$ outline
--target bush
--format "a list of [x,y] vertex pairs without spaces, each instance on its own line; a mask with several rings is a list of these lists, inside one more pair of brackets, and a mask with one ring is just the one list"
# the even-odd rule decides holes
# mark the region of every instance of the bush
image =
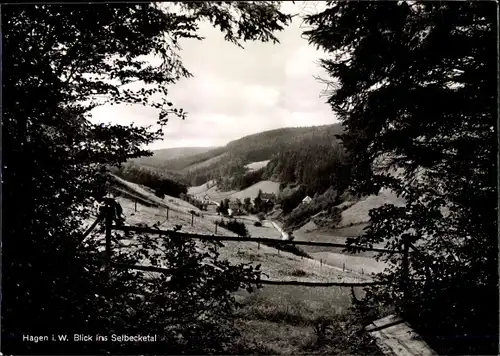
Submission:
[[289,214],[300,204],[302,200],[306,195],[306,190],[304,186],[300,185],[295,188],[289,187],[291,188],[285,188],[279,195],[279,203],[281,204],[282,208],[284,214]]
[[258,227],[262,227],[263,226],[261,222],[260,221],[256,221],[254,224],[254,226]]
[[241,222],[239,222],[235,220],[231,220],[227,222],[222,219],[218,221],[217,220],[216,224],[221,227],[225,229],[233,232],[242,237],[248,237],[250,236],[247,229],[245,224]]
[[156,189],[155,192],[155,196],[160,197],[158,198],[164,199],[165,195],[161,190],[162,189]]
[[[307,223],[308,219],[314,215],[322,211],[332,208],[340,203],[340,200],[338,196],[336,191],[330,188],[321,195],[316,197],[308,204],[301,204],[290,213],[285,220],[285,226],[289,228],[298,228]],[[331,215],[335,219],[331,222],[341,221],[339,219],[340,214],[339,209],[335,209],[334,213]]]
[[259,212],[257,215],[258,219],[261,221],[265,220],[265,214],[263,212]]

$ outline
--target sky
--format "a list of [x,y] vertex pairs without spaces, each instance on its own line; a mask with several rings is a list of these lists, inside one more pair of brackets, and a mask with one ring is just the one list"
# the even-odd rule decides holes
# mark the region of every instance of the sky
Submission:
[[[169,99],[178,107],[182,107],[188,114],[186,121],[172,117],[164,129],[164,139],[149,146],[150,149],[177,147],[221,146],[247,135],[277,128],[331,124],[337,122],[322,93],[326,86],[316,80],[315,76],[327,77],[317,62],[325,54],[308,45],[307,40],[301,37],[304,26],[301,19],[296,17],[291,24],[278,34],[279,44],[255,42],[247,42],[242,49],[224,40],[223,35],[209,23],[201,23],[199,34],[206,39],[200,41],[188,39],[181,42],[181,56],[184,64],[194,76],[179,81],[170,88]],[[125,125],[132,123],[139,125],[154,125],[159,114],[153,109],[140,106],[104,106],[92,110],[92,122],[109,122]],[[284,2],[282,12],[310,14],[322,7],[321,3]]]

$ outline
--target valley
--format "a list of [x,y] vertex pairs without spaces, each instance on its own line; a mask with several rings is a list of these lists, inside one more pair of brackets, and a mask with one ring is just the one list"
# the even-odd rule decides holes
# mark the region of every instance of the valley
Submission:
[[[345,244],[347,238],[359,236],[369,221],[368,211],[387,203],[400,205],[405,203],[389,191],[381,191],[378,195],[354,198],[344,191],[347,184],[334,180],[347,179],[348,169],[344,166],[341,150],[330,141],[332,126],[315,128],[282,130],[246,137],[229,144],[224,148],[165,149],[148,158],[131,161],[135,171],[155,176],[150,187],[132,182],[150,182],[133,174],[120,179],[119,171],[115,179],[122,188],[118,199],[125,212],[127,224],[156,224],[162,230],[181,226],[181,232],[209,235],[238,236],[233,232],[214,224],[222,219],[244,224],[247,236],[276,239],[292,238],[297,241],[327,242]],[[303,286],[266,285],[252,294],[242,290],[234,295],[244,306],[238,313],[238,324],[246,344],[254,343],[272,353],[281,354],[303,353],[315,341],[314,324],[320,317],[335,320],[349,314],[348,309],[351,304],[350,288],[341,287],[315,288]],[[333,282],[370,281],[372,274],[379,273],[390,265],[375,259],[377,252],[346,253],[339,247],[299,246],[302,256],[259,243],[244,241],[225,241],[219,255],[231,263],[243,263],[260,264],[264,279],[286,281]],[[158,184],[165,179],[181,184],[181,194],[176,197],[169,195],[168,187],[162,190]],[[254,145],[256,138],[274,136],[275,141],[265,149]],[[135,209],[136,196],[152,204]],[[312,162],[310,154],[328,154]],[[359,298],[364,290],[355,287]],[[327,168],[335,172],[333,177],[327,174]],[[220,207],[225,205],[230,210],[222,212]],[[273,333],[261,333],[267,329],[272,329]],[[383,243],[373,247],[384,248]],[[245,183],[243,177],[250,177]],[[317,161],[325,163],[318,166]]]
[[[262,289],[257,290],[250,294],[242,289],[234,295],[243,307],[236,312],[236,323],[242,332],[242,337],[245,344],[255,345],[257,352],[277,354],[302,354],[315,344],[316,336],[314,327],[319,319],[335,320],[346,317],[351,303],[351,293],[349,288],[341,287],[321,287],[264,285]],[[161,230],[170,230],[180,225],[182,232],[209,235],[236,236],[236,234],[220,227],[215,231],[215,221],[221,218],[211,204],[205,212],[178,198],[169,196],[158,198],[151,188],[143,186],[114,177],[115,184],[120,187],[116,198],[122,207],[126,225],[137,226],[151,226],[155,223]],[[365,272],[343,270],[339,259],[328,263],[325,258],[316,258],[315,254],[310,258],[300,256],[255,242],[247,242],[225,241],[219,251],[221,258],[226,259],[233,264],[243,263],[260,264],[264,279],[285,281],[324,282],[359,282],[371,280],[367,268]],[[269,220],[263,220],[261,228],[253,224],[260,219],[253,215],[235,217],[237,221],[244,222],[251,237],[263,237],[280,239],[281,235]],[[115,248],[122,250],[134,249],[136,241],[123,237]],[[104,234],[92,237],[101,243],[100,249],[104,251]],[[355,288],[358,298],[364,294],[362,288]],[[200,216],[195,216],[191,225],[193,210]],[[198,194],[207,194],[199,189]],[[142,198],[136,204],[137,197]],[[262,332],[269,329],[273,332]],[[199,248],[204,249],[200,242]]]

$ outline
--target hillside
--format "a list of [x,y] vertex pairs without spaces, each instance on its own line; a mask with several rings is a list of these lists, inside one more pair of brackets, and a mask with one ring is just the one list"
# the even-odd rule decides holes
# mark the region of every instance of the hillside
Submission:
[[[314,323],[318,316],[333,320],[345,314],[351,303],[350,289],[339,287],[317,288],[298,286],[265,286],[261,289],[251,294],[244,290],[238,291],[235,295],[243,307],[238,311],[236,323],[244,339],[265,345],[270,354],[303,354],[305,347],[315,340]],[[227,242],[220,249],[221,257],[233,263],[242,263],[261,264],[264,274],[263,279],[326,282],[330,281],[359,282],[371,279],[367,274],[345,271],[340,268],[323,263],[315,259],[301,257],[254,242]],[[192,227],[189,209],[197,210],[185,202],[172,197],[158,198],[146,187],[115,178],[115,188],[126,189],[128,194],[123,194],[118,199],[123,208],[127,225],[151,224],[158,223],[161,229],[171,229],[174,225],[181,224],[183,232],[213,235],[215,231],[214,221],[220,217],[207,211],[195,219]],[[279,238],[279,233],[267,224],[260,228],[253,226],[253,219],[239,219],[246,223],[253,236]],[[135,241],[120,238],[121,249],[134,249]],[[149,203],[147,207],[139,202],[135,211],[133,196],[140,196]],[[219,228],[216,235],[235,236],[232,232]],[[104,235],[98,234],[92,237],[102,242],[104,250]],[[165,205],[171,208],[168,220],[166,216]],[[356,288],[356,293],[361,296],[362,292],[360,288]],[[160,266],[166,266],[166,262],[160,261]],[[199,249],[204,248],[200,242]],[[262,332],[270,329],[273,332]],[[157,234],[150,237],[157,238]]]
[[277,195],[279,192],[279,183],[274,182],[266,180],[267,181],[261,181],[241,191],[231,194],[230,197],[236,199],[243,199],[249,197],[254,200],[257,196],[260,189],[263,193],[273,193]]
[[214,147],[177,147],[173,148],[160,149],[153,151],[153,156],[147,157],[143,157],[133,160],[136,163],[148,166],[160,168],[167,168],[162,164],[165,162],[173,161],[184,158],[194,156],[205,153],[214,149]]
[[[247,136],[230,142],[225,147],[207,148],[176,148],[153,151],[153,156],[133,160],[134,164],[143,165],[181,174],[193,186],[197,186],[215,178],[223,189],[238,188],[242,177],[246,172],[263,168],[264,161],[270,161],[279,153],[287,150],[304,148],[311,145],[324,144],[330,145],[336,141],[335,135],[340,133],[342,129],[340,124],[318,126],[276,129]],[[245,165],[254,164],[251,168]]]
[[[169,176],[177,175],[178,179],[189,183],[192,187],[187,189],[188,194],[218,202],[225,199],[235,200],[249,198],[254,199],[259,191],[276,194],[281,205],[281,216],[284,220],[286,229],[295,229],[306,223],[314,216],[344,202],[341,198],[349,183],[350,169],[345,153],[336,136],[341,133],[343,127],[339,124],[312,127],[285,128],[253,134],[231,142],[225,146],[191,154],[161,162],[155,169],[168,172]],[[307,196],[314,198],[312,204],[306,206],[299,203]],[[135,160],[136,164],[140,164],[141,160]],[[158,154],[159,158],[164,152]]]
[[244,166],[247,168],[248,168],[249,171],[253,171],[261,169],[266,167],[270,160],[264,160],[266,161],[253,162]]

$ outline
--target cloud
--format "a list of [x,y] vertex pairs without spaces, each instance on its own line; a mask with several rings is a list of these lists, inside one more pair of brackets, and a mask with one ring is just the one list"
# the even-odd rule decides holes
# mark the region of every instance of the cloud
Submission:
[[[208,23],[201,23],[200,35],[206,38],[202,41],[190,39],[181,42],[181,56],[185,65],[195,77],[180,80],[169,89],[169,98],[177,107],[181,107],[189,113],[186,120],[172,118],[165,129],[164,141],[153,144],[151,148],[191,146],[223,145],[230,141],[249,134],[282,127],[319,125],[337,122],[335,117],[321,95],[324,86],[313,77],[326,75],[317,64],[318,59],[325,55],[311,46],[301,36],[303,30],[300,18],[296,18],[291,25],[278,35],[281,44],[253,42],[244,43],[245,50],[225,41],[222,34]],[[107,106],[97,108],[92,113],[93,121],[115,122],[126,125],[132,122],[145,125],[154,125],[157,119],[157,110],[140,106]],[[314,12],[314,5],[284,3],[284,9],[288,12],[302,11],[308,13]]]

